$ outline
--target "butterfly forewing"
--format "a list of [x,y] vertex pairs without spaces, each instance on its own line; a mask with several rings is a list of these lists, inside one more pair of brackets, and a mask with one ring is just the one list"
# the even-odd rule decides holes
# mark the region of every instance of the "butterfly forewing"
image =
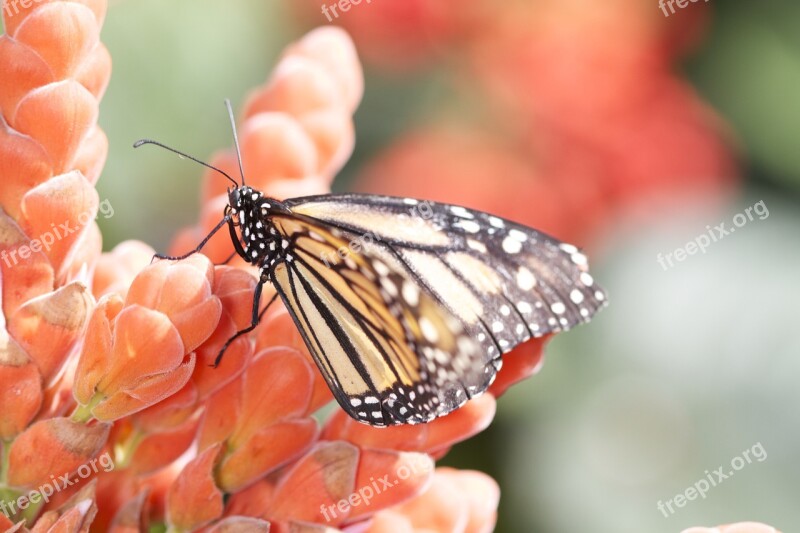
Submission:
[[[292,315],[321,371],[340,405],[358,420],[377,426],[425,422],[451,411],[488,386],[496,371],[491,359],[469,335],[458,318],[426,291],[384,244],[361,239],[358,252],[353,245],[361,235],[309,219],[275,216],[272,221],[289,242],[284,261],[273,270],[273,281]],[[337,254],[349,246],[348,254]]]
[[587,320],[605,304],[605,294],[589,275],[586,258],[577,248],[532,229],[485,213],[447,204],[390,197],[355,195],[329,195],[291,200],[289,204],[294,213],[312,218],[320,223],[359,235],[384,244],[416,281],[440,303],[461,319],[468,334],[479,342],[490,356],[495,357],[529,338],[567,329]]

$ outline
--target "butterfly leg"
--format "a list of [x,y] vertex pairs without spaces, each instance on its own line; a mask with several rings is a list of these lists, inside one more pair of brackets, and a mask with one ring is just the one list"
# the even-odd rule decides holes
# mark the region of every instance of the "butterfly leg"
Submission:
[[155,254],[153,259],[178,260],[184,259],[200,251],[216,232],[220,230],[230,220],[230,216],[226,215],[199,244],[195,249],[181,256],[170,256],[162,254]]
[[268,281],[266,277],[262,277],[259,281],[254,292],[252,314],[252,318],[250,326],[239,331],[230,338],[224,345],[220,351],[214,362],[211,366],[215,368],[219,365],[225,352],[231,343],[239,337],[253,330],[260,322],[263,316],[278,296],[277,291],[272,297],[263,310],[259,311],[261,295],[264,284]]

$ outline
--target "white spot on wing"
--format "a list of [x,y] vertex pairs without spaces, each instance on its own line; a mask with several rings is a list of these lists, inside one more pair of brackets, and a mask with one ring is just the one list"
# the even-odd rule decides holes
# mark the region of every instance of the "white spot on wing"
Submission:
[[473,239],[467,239],[466,242],[467,242],[467,246],[472,249],[482,253],[487,253],[487,249],[484,244],[480,242]]
[[569,254],[572,254],[578,252],[578,248],[571,244],[565,243],[561,243],[559,246],[563,251]]
[[574,263],[578,265],[584,266],[588,264],[588,262],[587,257],[583,254],[578,252],[571,255],[571,258]]
[[394,282],[390,279],[386,277],[382,277],[380,282],[382,287],[391,297],[395,297],[399,294],[396,286]]
[[480,225],[474,221],[468,220],[463,220],[454,225],[455,227],[459,227],[465,231],[469,233],[477,233],[480,229]]
[[605,295],[603,292],[598,290],[598,291],[595,292],[595,297],[598,301],[602,301],[605,299]]
[[489,218],[489,222],[493,227],[498,228],[503,228],[505,225],[503,220],[499,218],[494,216],[490,216]]
[[526,234],[519,230],[515,229],[511,229],[509,232],[509,236],[512,238],[517,240],[521,242],[525,242],[528,238]]
[[427,341],[431,343],[435,343],[439,338],[439,334],[436,328],[433,324],[428,318],[423,316],[419,321],[420,328],[424,337]]
[[529,269],[523,266],[518,269],[517,275],[517,283],[519,288],[524,291],[531,290],[536,284],[536,279]]
[[462,218],[473,219],[474,215],[463,207],[457,206],[451,206],[450,211],[455,215]]
[[389,269],[383,262],[376,260],[374,261],[373,262],[373,267],[376,272],[381,276],[386,276],[390,273]]
[[406,280],[403,284],[402,291],[402,295],[407,304],[413,307],[418,305],[419,301],[419,289],[412,281]]
[[502,244],[503,250],[507,253],[512,254],[516,254],[522,249],[522,245],[520,241],[509,236],[504,239]]
[[584,298],[584,297],[583,293],[579,290],[578,289],[574,289],[570,294],[570,298],[575,304],[579,304],[583,302]]

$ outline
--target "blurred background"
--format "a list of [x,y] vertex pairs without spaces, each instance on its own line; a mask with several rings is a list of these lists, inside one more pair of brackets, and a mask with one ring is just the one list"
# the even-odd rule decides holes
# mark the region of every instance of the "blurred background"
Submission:
[[[797,325],[800,206],[800,32],[800,3],[785,1],[716,0],[660,7],[656,0],[560,0],[363,1],[335,17],[324,0],[141,0],[112,2],[102,36],[114,59],[113,78],[102,104],[100,121],[110,140],[110,155],[97,189],[114,207],[114,217],[100,220],[107,250],[124,239],[141,239],[164,251],[179,229],[197,221],[201,169],[179,159],[132,150],[132,142],[149,136],[205,159],[231,143],[222,101],[229,96],[239,108],[250,89],[264,82],[282,48],[313,27],[332,22],[345,27],[354,38],[366,69],[365,95],[356,117],[356,149],[333,189],[399,194],[451,202],[490,211],[541,229],[588,249],[597,278],[610,293],[611,305],[590,324],[552,340],[541,372],[500,399],[497,419],[487,431],[453,449],[443,463],[488,472],[503,490],[497,532],[675,532],[687,527],[757,519],[789,532],[800,528],[800,428],[798,424],[800,331]],[[665,514],[657,507],[697,482],[760,443],[767,459],[751,462],[699,499]],[[763,200],[769,216],[757,217],[705,250],[665,268],[658,260],[722,223],[731,229],[734,215]]]

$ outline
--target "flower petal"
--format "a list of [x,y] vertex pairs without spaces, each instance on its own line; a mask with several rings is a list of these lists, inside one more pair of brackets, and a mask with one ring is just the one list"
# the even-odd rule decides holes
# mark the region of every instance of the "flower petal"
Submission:
[[297,520],[326,523],[321,509],[347,498],[354,491],[360,453],[356,447],[343,441],[319,443],[290,469],[275,488],[274,498],[269,513],[270,519],[281,520]]
[[39,242],[38,246],[50,260],[57,273],[75,244],[93,221],[98,209],[98,195],[96,191],[78,171],[73,171],[54,177],[30,190],[23,198],[22,208],[26,219],[26,232],[32,239],[29,244],[30,249],[34,249],[34,243]]
[[51,475],[59,476],[73,473],[82,465],[86,464],[99,453],[106,441],[110,430],[110,424],[98,423],[89,426],[64,418],[54,418],[35,423],[17,437],[10,447],[9,454],[8,485],[16,487],[37,487],[50,480]]
[[227,456],[221,463],[218,470],[218,478],[220,486],[225,492],[234,493],[296,458],[308,449],[316,438],[318,431],[316,421],[308,418],[275,423],[263,428],[253,435],[242,445]]
[[0,69],[4,74],[0,79],[0,108],[2,115],[13,122],[19,101],[26,94],[34,89],[55,81],[56,79],[46,62],[31,49],[6,35],[1,35],[0,40]]
[[[184,346],[176,329],[164,314],[138,305],[126,306],[115,318],[112,355],[107,373],[97,385],[98,390],[108,396],[122,390],[129,390],[135,387],[146,377],[158,375],[176,368],[182,362],[184,355]],[[149,332],[143,336],[141,332]]]
[[84,328],[94,303],[93,299],[87,287],[81,283],[75,281],[53,292],[31,300],[17,310],[9,319],[9,331],[37,365],[46,383],[50,382],[62,367]]
[[201,453],[198,457],[188,463],[170,488],[167,498],[167,521],[173,527],[183,530],[194,530],[208,524],[223,514],[223,493],[216,487],[213,476],[213,470],[220,451],[220,446],[214,446]]
[[345,102],[351,112],[355,110],[362,98],[364,87],[363,73],[354,44],[347,32],[335,26],[323,26],[310,32],[287,50],[286,57],[298,56],[314,60],[319,65],[326,69],[329,74],[338,83],[338,97]]
[[113,334],[112,325],[113,321],[122,309],[123,303],[120,297],[113,294],[100,299],[90,317],[85,336],[81,355],[78,361],[73,388],[73,392],[77,401],[84,405],[88,404],[94,395],[98,384],[110,367],[110,362],[113,346]]
[[[0,175],[3,185],[0,189],[0,205],[6,213],[16,220],[21,220],[21,210],[22,198],[28,191],[51,177],[52,171],[48,155],[40,144],[31,138],[20,134],[10,128],[0,115]],[[7,42],[0,36],[0,66],[2,63],[3,43]],[[0,106],[2,101],[4,75],[0,80]]]
[[115,420],[142,410],[155,404],[174,394],[186,385],[190,378],[195,365],[195,354],[190,354],[187,360],[171,371],[142,379],[134,388],[116,393],[92,409],[92,413],[98,420]]
[[109,252],[103,254],[99,259],[96,265],[92,286],[96,298],[114,291],[124,298],[136,275],[149,265],[155,252],[152,247],[140,241],[130,240],[119,244]]
[[75,81],[60,81],[30,91],[20,100],[12,124],[15,129],[32,137],[42,144],[51,159],[54,173],[58,174],[68,171],[71,167],[82,141],[97,122],[98,110],[98,102],[88,90]]
[[230,445],[236,447],[263,427],[279,420],[302,416],[306,411],[311,397],[312,371],[302,355],[292,349],[282,348],[274,348],[258,354],[243,375],[242,406],[236,431],[229,437]]
[[199,423],[199,418],[193,418],[170,430],[158,433],[147,433],[139,443],[133,455],[130,468],[134,474],[140,475],[154,472],[176,460],[188,450],[194,441]]
[[8,440],[23,431],[38,412],[43,403],[42,377],[35,364],[31,362],[15,341],[4,331],[0,331],[0,405],[14,405],[13,409],[0,409],[0,440]]
[[371,515],[384,508],[395,506],[416,496],[427,488],[433,476],[435,463],[427,454],[363,449],[357,476],[354,494],[347,497],[351,508],[348,520],[354,520]]
[[220,521],[208,529],[206,533],[269,533],[270,529],[270,523],[266,521],[253,518],[234,516]]
[[56,2],[41,6],[41,8],[31,13],[18,27],[15,33],[15,39],[29,47],[48,64],[56,79],[64,79],[71,75],[86,58],[99,40],[99,27],[93,12],[85,6],[69,2]]
[[548,335],[544,337],[533,339],[517,347],[503,356],[503,367],[488,390],[496,398],[500,396],[511,386],[535,374],[541,367],[543,363],[543,352],[545,346],[552,336]]
[[147,523],[146,506],[148,491],[144,490],[118,510],[113,519],[108,529],[108,533],[138,533],[141,531],[148,531]]
[[[43,252],[32,252],[28,246],[29,240],[14,220],[4,213],[0,211],[0,269],[2,276],[2,299],[4,316],[11,316],[18,307],[28,300],[49,292],[53,290],[54,276],[53,269]],[[26,246],[27,253],[19,254]]]

